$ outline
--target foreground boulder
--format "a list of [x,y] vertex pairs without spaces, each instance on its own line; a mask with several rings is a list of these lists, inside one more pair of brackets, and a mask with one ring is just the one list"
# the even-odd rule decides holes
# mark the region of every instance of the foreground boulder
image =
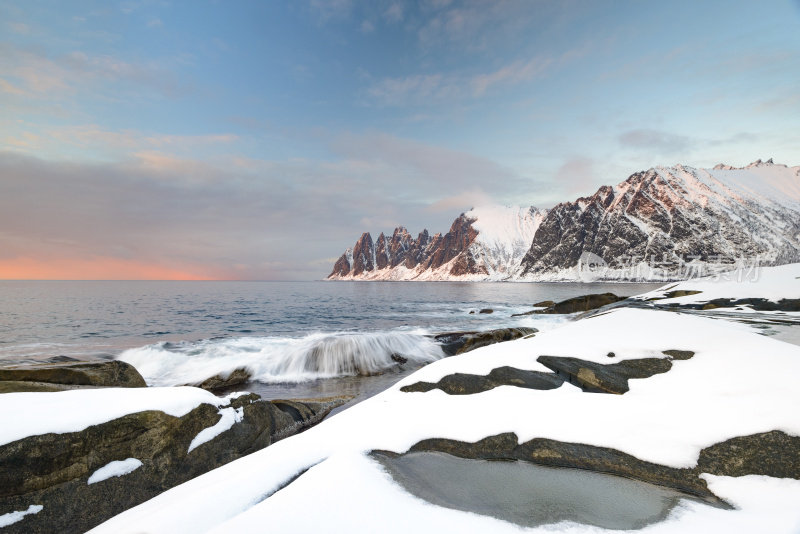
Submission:
[[110,361],[50,363],[0,368],[0,393],[27,391],[58,391],[88,387],[146,387],[145,380],[133,366],[125,362],[117,360]]
[[[682,360],[689,359],[694,355],[694,351],[672,350],[662,352],[669,358],[645,358],[625,360],[618,363],[605,364],[569,357],[541,356],[536,360],[553,371],[564,380],[578,387],[587,392],[621,394],[629,391],[628,379],[640,379],[667,372],[672,368],[672,359]],[[614,352],[609,352],[607,357],[614,358]]]
[[435,340],[441,344],[442,350],[447,356],[451,356],[464,353],[482,347],[505,341],[509,341],[525,337],[538,332],[535,328],[518,327],[489,330],[481,332],[474,331],[442,333],[433,336]]
[[[4,533],[73,533],[83,532],[119,513],[149,499],[170,488],[231,461],[251,453],[318,423],[333,409],[347,402],[350,398],[340,397],[303,401],[264,401],[252,393],[232,399],[229,405],[220,407],[202,403],[181,418],[153,410],[133,413],[71,433],[34,435],[0,446],[0,515],[42,506],[40,510],[3,529]],[[119,465],[117,473],[124,472],[126,464],[128,472],[104,478],[102,468],[112,469]]]

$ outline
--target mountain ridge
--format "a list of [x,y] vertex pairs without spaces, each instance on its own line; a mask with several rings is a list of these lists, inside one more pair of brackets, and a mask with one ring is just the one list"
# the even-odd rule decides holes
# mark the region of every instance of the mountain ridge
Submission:
[[672,167],[659,166],[635,173],[615,186],[602,185],[594,194],[558,204],[552,208],[483,206],[458,215],[447,234],[430,236],[425,229],[415,240],[404,227],[396,228],[390,240],[381,234],[376,244],[367,232],[337,260],[328,280],[584,281],[593,280],[668,280],[685,278],[688,270],[718,272],[747,262],[770,266],[800,260],[800,168],[774,163],[771,159],[736,168],[722,163],[711,169],[699,169],[679,164]]

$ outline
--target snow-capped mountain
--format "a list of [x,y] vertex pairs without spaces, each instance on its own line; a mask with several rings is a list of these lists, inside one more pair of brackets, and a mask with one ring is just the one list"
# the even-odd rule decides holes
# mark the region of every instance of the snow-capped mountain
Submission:
[[527,252],[545,213],[535,208],[489,206],[473,209],[460,215],[445,235],[437,233],[431,237],[425,229],[415,240],[404,227],[397,227],[389,239],[382,232],[374,243],[370,233],[363,233],[352,249],[347,250],[338,260],[328,278],[338,280],[506,280],[516,276],[522,259]]
[[382,233],[375,245],[367,232],[337,262],[329,279],[398,280],[588,280],[634,280],[680,279],[695,274],[731,269],[731,265],[775,265],[800,261],[800,168],[759,160],[741,169],[720,164],[712,169],[696,169],[688,166],[658,167],[634,174],[616,186],[604,186],[591,196],[559,204],[549,210],[489,207],[474,209],[459,216],[446,235],[421,233],[415,241],[402,226],[388,240]]

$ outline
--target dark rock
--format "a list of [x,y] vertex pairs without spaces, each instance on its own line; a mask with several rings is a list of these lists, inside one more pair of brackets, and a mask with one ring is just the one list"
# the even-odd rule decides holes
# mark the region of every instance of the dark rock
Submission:
[[625,299],[627,297],[621,297],[611,293],[605,293],[601,294],[591,294],[572,298],[553,304],[542,310],[534,310],[519,315],[540,314],[567,314],[590,311],[606,305],[615,303]]
[[538,308],[544,308],[553,306],[557,303],[551,300],[546,300],[533,304],[533,307]]
[[674,290],[666,293],[664,298],[671,299],[680,297],[693,295],[701,293],[701,291],[691,290]]
[[443,352],[449,356],[460,354],[485,346],[501,342],[508,341],[520,338],[536,333],[538,330],[534,328],[516,327],[491,330],[482,332],[469,331],[465,332],[454,332],[438,334],[433,336],[435,340],[441,344]]
[[658,374],[668,372],[672,366],[671,360],[664,358],[650,358],[626,360],[613,364],[602,364],[570,357],[541,356],[536,360],[554,371],[565,380],[587,392],[622,394],[629,390],[628,380],[632,378],[645,378]]
[[674,360],[687,360],[693,357],[695,353],[693,351],[672,349],[670,350],[662,351],[662,353],[668,356]]
[[491,314],[495,311],[493,309],[489,308],[484,308],[486,309],[482,309],[478,312],[481,314]]
[[399,354],[394,353],[390,356],[393,361],[394,361],[401,365],[407,363],[408,359],[405,357]]
[[209,378],[198,384],[196,386],[209,391],[213,391],[220,390],[247,383],[252,378],[252,374],[245,368],[241,367],[234,369],[229,375],[218,374]]
[[609,352],[606,357],[613,358],[615,357],[615,353],[613,352]]
[[[211,440],[187,453],[189,444],[200,431],[217,423],[220,418],[217,407],[204,403],[182,417],[174,417],[158,411],[137,412],[102,424],[91,426],[79,432],[31,436],[0,447],[0,515],[16,510],[26,510],[30,504],[43,504],[42,511],[5,528],[2,532],[31,534],[57,532],[61,533],[84,532],[109,518],[170,488],[226,463],[251,453],[317,423],[334,408],[346,402],[348,397],[304,401],[262,401],[255,393],[232,399],[230,407],[243,410],[243,420]],[[144,464],[131,473],[89,485],[86,481],[93,472],[111,462],[135,457]]]
[[110,361],[53,363],[0,368],[0,381],[33,382],[78,386],[113,387],[147,387],[144,379],[132,365],[119,360]]
[[772,477],[800,479],[800,437],[791,436],[781,431],[774,430],[769,432],[737,437],[716,444],[701,451],[698,461],[698,470],[712,474],[738,477],[750,474],[763,475]]
[[800,311],[800,299],[781,299],[777,301],[772,301],[762,298],[741,298],[737,299],[729,298],[717,298],[706,302],[688,303],[670,303],[665,305],[670,308],[698,310],[711,310],[719,308],[731,308],[747,306],[756,311],[778,311],[793,312]]
[[455,395],[475,394],[505,385],[532,389],[545,390],[557,388],[563,383],[563,379],[555,374],[542,372],[517,369],[506,366],[493,369],[487,376],[460,373],[444,376],[438,383],[419,382],[400,388],[404,392],[425,392],[438,388],[448,394]]

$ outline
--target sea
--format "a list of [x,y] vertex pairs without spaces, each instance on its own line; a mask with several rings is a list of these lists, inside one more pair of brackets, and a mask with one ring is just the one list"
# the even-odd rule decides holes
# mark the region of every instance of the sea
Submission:
[[531,310],[534,304],[546,300],[557,301],[580,295],[609,292],[626,297],[655,289],[661,284],[617,283],[336,282],[138,281],[0,281],[0,366],[74,360],[122,359],[134,365],[150,386],[173,386],[197,383],[216,374],[226,375],[238,368],[247,368],[254,380],[245,387],[265,398],[307,398],[345,394],[363,399],[386,388],[404,376],[443,355],[432,334],[456,331],[478,331],[508,327],[532,327],[544,332],[572,319],[564,315],[513,315]]

